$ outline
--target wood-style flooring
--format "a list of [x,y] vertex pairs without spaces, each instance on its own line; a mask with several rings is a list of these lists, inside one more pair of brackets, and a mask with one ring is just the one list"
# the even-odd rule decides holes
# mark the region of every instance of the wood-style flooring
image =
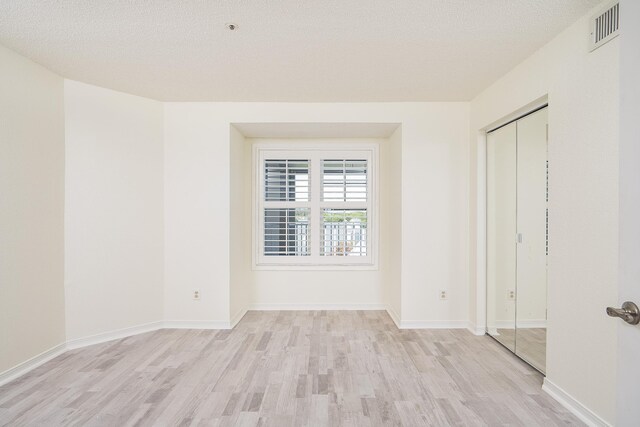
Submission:
[[279,312],[249,312],[233,330],[161,330],[68,352],[0,388],[0,425],[75,426],[294,426],[476,426],[530,426],[581,425],[579,421],[541,390],[542,376],[489,337],[475,336],[465,330],[398,330],[386,313],[381,311],[283,311]]
[[542,372],[546,372],[546,328],[518,328],[517,331],[513,329],[498,329],[499,336],[494,337],[506,346],[514,351],[520,357]]

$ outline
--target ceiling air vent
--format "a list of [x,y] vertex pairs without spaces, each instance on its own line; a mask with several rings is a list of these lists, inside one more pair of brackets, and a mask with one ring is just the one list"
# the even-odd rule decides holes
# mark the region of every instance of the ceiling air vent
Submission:
[[600,13],[592,18],[591,22],[590,43],[590,51],[592,51],[603,45],[620,34],[619,33],[619,26],[620,22],[619,17],[619,1],[615,1],[608,4],[606,8]]

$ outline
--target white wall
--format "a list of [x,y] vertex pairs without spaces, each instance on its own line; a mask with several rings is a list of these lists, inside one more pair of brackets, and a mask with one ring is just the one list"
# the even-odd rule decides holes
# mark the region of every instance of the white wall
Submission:
[[[246,206],[228,193],[237,185],[247,187],[244,178],[230,168],[236,157],[247,156],[231,145],[241,139],[229,124],[237,122],[401,122],[402,130],[391,138],[389,163],[403,167],[391,180],[402,183],[402,191],[391,195],[381,214],[402,216],[400,249],[394,258],[387,247],[380,251],[391,267],[388,280],[370,296],[352,289],[309,294],[317,303],[384,301],[406,322],[467,322],[482,324],[483,314],[477,310],[476,273],[483,271],[476,263],[478,196],[478,132],[545,95],[549,100],[551,184],[551,255],[549,259],[549,332],[548,379],[608,421],[614,418],[615,338],[616,324],[602,315],[603,306],[616,304],[618,184],[618,39],[592,53],[587,52],[588,21],[586,16],[474,99],[468,103],[274,104],[262,103],[161,103],[67,80],[63,90],[61,78],[4,48],[0,48],[0,76],[2,204],[11,208],[0,211],[2,232],[0,338],[3,342],[0,371],[65,340],[65,294],[67,339],[72,339],[163,319],[184,320],[227,322],[250,301],[247,288],[229,289],[243,276],[234,276],[234,264],[242,250],[229,229],[238,222],[230,214]],[[265,286],[257,292],[257,301],[270,301],[272,290]],[[281,286],[299,284],[310,276],[302,273]],[[439,290],[448,290],[449,301],[438,301]],[[201,290],[201,301],[191,300],[193,289]],[[63,255],[67,288],[62,288]],[[471,144],[466,144],[471,121]]]
[[259,310],[267,308],[300,309],[330,308],[335,309],[384,309],[382,294],[381,274],[379,270],[351,271],[277,271],[263,270],[254,272],[253,276],[251,308]]
[[0,45],[0,149],[0,373],[65,341],[64,284],[64,158],[63,79],[40,66]]
[[72,81],[65,81],[66,171],[66,198],[65,225],[66,257],[65,261],[67,338],[71,340],[119,329],[162,320],[163,254],[163,106],[158,102]]
[[[466,234],[467,230],[467,163],[468,105],[464,103],[316,104],[239,103],[166,103],[165,108],[165,223],[166,246],[165,307],[167,318],[227,322],[235,313],[229,312],[230,257],[230,188],[234,186],[231,175],[230,123],[288,123],[295,122],[402,123],[402,196],[395,199],[403,204],[393,209],[402,216],[402,316],[414,321],[456,321],[467,324]],[[357,304],[382,302],[381,284],[372,292],[363,292],[363,288],[310,290],[305,297],[317,304]],[[285,291],[312,279],[319,272],[300,272],[288,275],[287,279],[270,287],[256,282],[255,301],[301,304],[299,299]],[[196,286],[202,291],[202,302],[192,302],[189,291]],[[448,301],[438,301],[438,289],[447,289],[451,295]],[[323,279],[331,279],[332,272],[323,272]],[[407,228],[405,224],[419,224],[419,228]]]
[[380,247],[380,257],[384,267],[382,279],[383,299],[387,309],[397,324],[401,319],[401,302],[402,240],[402,222],[399,218],[397,207],[402,206],[402,128],[399,127],[380,148],[381,188],[380,218],[381,222],[381,242],[391,242]]
[[[403,322],[415,326],[454,326],[456,322],[460,322],[457,326],[467,326],[468,316],[468,287],[465,283],[468,279],[467,269],[468,227],[467,221],[468,209],[468,148],[457,141],[468,139],[468,104],[443,104],[433,103],[429,111],[421,112],[418,120],[404,122],[402,130],[402,282],[401,314]],[[448,300],[439,300],[439,290],[447,290]]]
[[[230,234],[230,124],[221,120],[209,104],[177,103],[164,105],[165,171],[165,268],[164,313],[166,320],[210,321],[228,323],[230,319],[229,296],[230,264],[229,244]],[[194,301],[191,296],[193,289],[200,289],[201,301]]]
[[251,220],[252,216],[251,211],[252,204],[251,197],[252,174],[250,169],[251,161],[251,145],[245,138],[234,126],[230,126],[230,194],[229,213],[230,223],[229,227],[230,265],[229,290],[230,294],[230,316],[234,324],[249,306],[251,302],[252,271]]
[[[246,262],[244,266],[250,278],[250,299],[247,306],[253,309],[295,308],[332,307],[336,309],[352,309],[356,308],[369,309],[384,309],[383,282],[388,266],[386,257],[380,257],[376,270],[330,270],[294,271],[261,269],[252,271],[252,208],[253,186],[252,173],[255,166],[252,160],[253,145],[259,144],[300,142],[309,145],[320,147],[330,144],[343,143],[354,146],[358,144],[377,145],[379,149],[379,163],[387,150],[379,148],[390,143],[386,138],[292,138],[283,139],[271,138],[251,138],[246,140],[247,150],[243,165],[232,162],[232,170],[240,169],[247,178],[244,195],[246,210],[232,212],[232,225],[240,212],[245,214],[242,228],[245,232],[245,248],[243,254]],[[391,177],[386,176],[387,170],[381,167],[378,173],[379,181],[385,183],[378,196],[378,204],[385,207],[389,205],[388,197],[392,191],[401,192],[399,185],[393,187]],[[378,220],[380,240],[377,244],[381,247],[391,246],[398,247],[401,236],[392,236],[385,228],[391,224],[387,221]],[[231,290],[239,285],[232,280]]]
[[[616,325],[604,315],[604,307],[616,303],[618,222],[618,38],[591,53],[587,51],[589,13],[474,99],[471,103],[471,219],[470,270],[472,301],[476,301],[476,234],[482,231],[482,224],[477,222],[478,191],[475,184],[477,168],[479,131],[548,94],[549,109],[550,217],[550,249],[548,272],[548,334],[547,379],[610,423],[614,418],[615,394]],[[470,315],[480,323],[483,315],[472,304]]]

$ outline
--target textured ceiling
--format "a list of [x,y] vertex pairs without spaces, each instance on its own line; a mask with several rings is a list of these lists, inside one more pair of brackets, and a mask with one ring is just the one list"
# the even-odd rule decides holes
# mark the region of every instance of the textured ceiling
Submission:
[[246,137],[251,138],[389,138],[397,129],[400,123],[299,123],[233,123],[233,126]]
[[[470,99],[597,4],[597,0],[158,0],[0,0],[0,43],[68,78],[160,100],[175,101],[287,101],[293,102],[366,101],[457,101]],[[224,25],[228,22],[237,23],[238,30],[230,31]]]

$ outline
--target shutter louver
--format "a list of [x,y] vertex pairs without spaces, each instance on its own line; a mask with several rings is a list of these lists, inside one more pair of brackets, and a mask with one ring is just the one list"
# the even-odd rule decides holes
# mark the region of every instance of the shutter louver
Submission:
[[309,208],[268,208],[264,210],[265,220],[264,221],[265,245],[265,256],[310,256],[309,225]]
[[309,159],[269,159],[264,161],[264,201],[269,203],[269,207],[264,209],[264,256],[310,256],[310,230],[309,226],[310,208],[291,206],[296,202],[310,202],[310,192]]
[[322,191],[323,201],[345,201],[343,202],[357,201],[366,202],[367,198],[367,160],[324,160],[322,168],[323,172],[322,179]]
[[334,206],[339,204],[342,208],[328,208],[322,209],[321,247],[320,256],[367,256],[367,209],[360,206],[367,203],[368,195],[368,160],[332,159],[322,161],[322,196],[323,202],[330,202]]
[[292,267],[296,269],[305,266],[362,266],[366,268],[375,264],[376,235],[374,231],[376,215],[374,208],[375,196],[371,169],[375,147],[322,150],[312,147],[300,149],[266,148],[258,151],[258,173],[255,181],[258,185],[255,215],[256,219],[255,248],[256,266]]
[[309,165],[309,160],[285,160],[265,160],[265,201],[309,201],[310,194]]

